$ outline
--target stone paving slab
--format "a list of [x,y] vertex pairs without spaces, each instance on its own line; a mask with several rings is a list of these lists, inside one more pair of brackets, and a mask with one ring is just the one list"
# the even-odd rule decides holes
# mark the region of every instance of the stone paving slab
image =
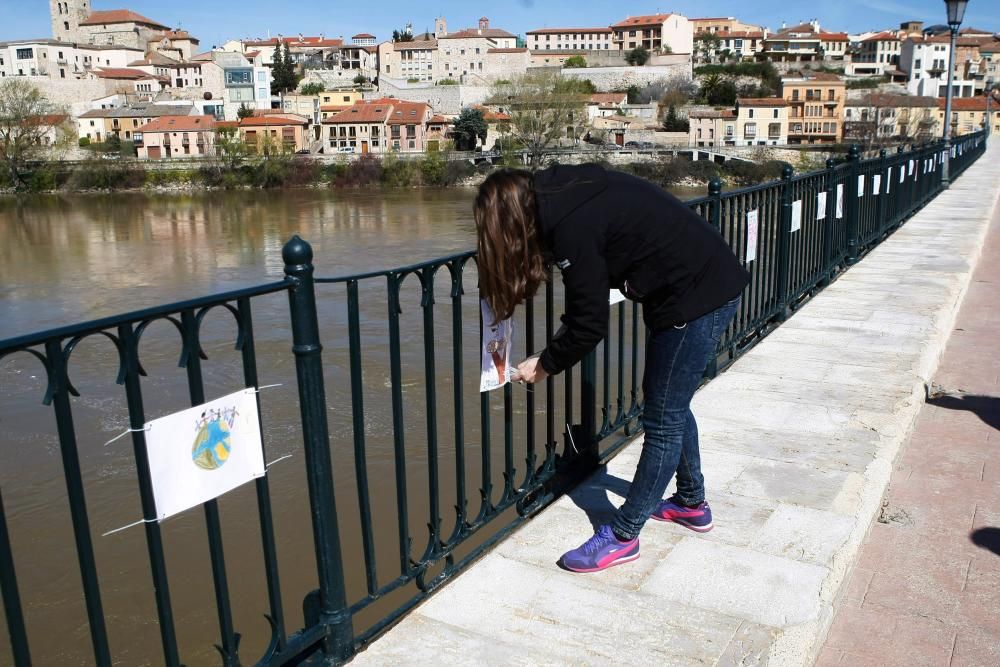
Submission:
[[[704,471],[717,527],[701,536],[676,525],[650,522],[641,536],[642,558],[598,574],[578,575],[559,570],[555,563],[562,552],[581,543],[623,501],[642,446],[635,442],[580,487],[548,508],[356,657],[355,664],[521,664],[806,665],[815,660],[829,627],[837,598],[933,594],[933,589],[881,574],[874,562],[856,570],[859,581],[844,585],[878,512],[898,450],[913,422],[969,281],[1000,192],[1000,149],[992,146],[954,185],[696,396],[693,407],[701,429]],[[978,602],[991,602],[1000,588],[995,573],[980,567],[959,573],[964,557],[951,558],[939,585],[956,586],[961,575],[973,583]],[[918,622],[880,627],[866,640],[877,646],[879,633],[911,638],[914,653],[946,650],[937,636],[925,637]],[[955,657],[980,655],[990,647],[982,635],[970,632],[946,649]],[[946,507],[968,513],[967,520],[999,525],[1000,503],[981,516],[961,502]],[[947,465],[970,476],[978,465],[957,452]],[[844,622],[860,627],[877,619],[862,615]],[[981,480],[987,473],[986,462],[978,461]],[[941,486],[943,498],[960,489]]]

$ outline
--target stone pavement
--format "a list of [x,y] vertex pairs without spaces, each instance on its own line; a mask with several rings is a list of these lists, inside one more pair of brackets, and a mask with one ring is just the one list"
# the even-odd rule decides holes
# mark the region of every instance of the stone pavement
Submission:
[[[355,665],[413,664],[739,664],[808,665],[815,659],[830,626],[834,607],[876,517],[900,447],[912,425],[968,285],[1000,192],[1000,146],[995,145],[943,194],[696,396],[694,406],[700,425],[705,473],[716,529],[701,536],[676,525],[650,522],[641,535],[641,559],[600,573],[581,575],[561,571],[555,563],[562,552],[583,542],[622,500],[640,453],[635,442],[568,497],[561,498],[356,657]],[[967,576],[967,614],[975,613],[975,594],[997,602],[997,574],[981,568],[987,555],[960,545],[953,554],[914,550],[886,556],[912,564],[928,557],[949,562],[953,569],[910,585],[876,554],[858,577],[873,573],[864,604],[918,604],[917,613],[928,613],[940,598],[928,583],[942,589]],[[970,481],[918,479],[895,500],[901,508],[913,507],[917,527],[942,516],[962,525],[998,526],[997,502],[971,517],[980,496],[969,497]],[[902,463],[919,474],[953,469],[957,475],[974,468],[968,443],[935,463],[909,457]],[[963,419],[967,413],[941,408],[929,421],[940,436],[945,420]],[[952,388],[986,391],[943,376],[937,379]],[[1000,472],[992,460],[978,474],[995,481]],[[972,344],[994,339],[964,331]],[[996,629],[996,617],[983,614],[976,619]],[[823,654],[825,660],[840,660],[839,646]],[[887,634],[877,617],[869,631]],[[846,593],[857,608],[856,586]],[[961,611],[962,599],[952,598],[954,609]],[[938,488],[933,505],[925,497]],[[905,627],[893,620],[889,632]],[[876,536],[890,527],[878,523]]]
[[922,408],[895,467],[881,513],[865,541],[817,665],[894,665],[961,666],[1000,665],[1000,337],[1000,215],[995,214],[981,257],[936,372],[927,402]]

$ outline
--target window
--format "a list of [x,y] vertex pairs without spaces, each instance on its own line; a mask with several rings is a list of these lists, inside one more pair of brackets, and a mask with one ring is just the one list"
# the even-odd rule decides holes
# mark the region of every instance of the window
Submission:
[[257,73],[257,81],[261,83],[267,82],[266,81],[266,72],[260,71],[258,72]]
[[226,71],[226,85],[248,85],[252,84],[252,72],[248,70],[232,70],[230,71]]
[[744,139],[752,139],[756,137],[756,123],[746,123],[744,127]]
[[21,60],[33,58],[33,49],[29,48],[21,48],[16,50],[16,57]]
[[773,118],[777,119],[778,117],[779,119],[779,111],[778,109],[774,109],[773,112]]
[[768,126],[768,138],[773,140],[780,138],[781,123],[770,123]]
[[749,109],[748,112],[748,116],[749,118],[753,118],[754,116],[754,111],[753,109]]

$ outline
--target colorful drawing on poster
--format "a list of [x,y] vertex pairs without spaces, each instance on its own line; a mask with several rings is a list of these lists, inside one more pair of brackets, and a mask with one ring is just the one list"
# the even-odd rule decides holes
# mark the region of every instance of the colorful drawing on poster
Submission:
[[481,300],[482,328],[481,355],[481,374],[480,391],[484,392],[496,389],[508,383],[513,372],[510,360],[514,327],[512,319],[506,319],[493,324],[494,316],[489,306],[485,300]]
[[759,236],[759,211],[755,209],[746,213],[747,226],[745,263],[749,263],[755,260],[757,256],[757,248]]

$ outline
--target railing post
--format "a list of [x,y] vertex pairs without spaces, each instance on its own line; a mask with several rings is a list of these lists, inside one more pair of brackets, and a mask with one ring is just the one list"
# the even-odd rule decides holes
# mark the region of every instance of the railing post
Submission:
[[903,212],[903,189],[905,185],[905,178],[906,162],[903,156],[906,146],[901,144],[897,149],[896,167],[903,172],[903,178],[901,183],[898,174],[893,174],[890,180],[894,181],[891,184],[893,195],[893,210],[894,214],[893,227],[897,227],[902,223],[904,215]]
[[851,265],[858,261],[859,253],[859,241],[858,237],[860,209],[858,198],[858,178],[860,174],[860,160],[859,149],[857,145],[852,145],[849,150],[848,158],[850,166],[848,180],[844,189],[846,199],[845,206],[847,247],[846,252],[846,264]]
[[289,291],[290,311],[309,494],[319,583],[318,616],[317,622],[325,627],[324,656],[329,664],[343,663],[354,654],[354,641],[351,615],[347,607],[342,556],[334,491],[324,380],[312,264],[313,253],[310,245],[295,234],[284,246],[282,252],[285,273],[292,285]]
[[722,181],[717,177],[713,177],[709,182],[708,188],[709,202],[709,213],[708,220],[717,231],[721,232],[721,199]]
[[[880,182],[880,188],[877,197],[878,224],[879,236],[885,235],[891,225],[887,219],[887,202],[888,198],[885,191],[890,177],[886,172],[887,150],[883,147],[879,152],[879,160],[878,173],[880,176],[880,181],[885,180],[885,182]],[[873,197],[874,195],[874,184],[873,186]]]
[[595,469],[599,459],[599,451],[597,438],[596,391],[596,351],[591,351],[582,359],[580,372],[581,384],[580,397],[581,421],[579,431],[582,436],[583,442],[579,437],[575,444],[579,449],[580,463],[586,468]]
[[778,244],[777,295],[776,313],[778,321],[784,321],[788,316],[788,296],[791,259],[790,255],[792,210],[792,187],[791,180],[793,173],[793,168],[787,164],[782,168],[781,181],[781,203],[779,211]]
[[833,158],[828,158],[825,163],[826,169],[826,180],[825,185],[826,197],[825,216],[823,222],[823,247],[824,275],[819,284],[824,287],[832,281],[834,271],[833,234],[835,221],[836,197],[835,170],[835,162]]

